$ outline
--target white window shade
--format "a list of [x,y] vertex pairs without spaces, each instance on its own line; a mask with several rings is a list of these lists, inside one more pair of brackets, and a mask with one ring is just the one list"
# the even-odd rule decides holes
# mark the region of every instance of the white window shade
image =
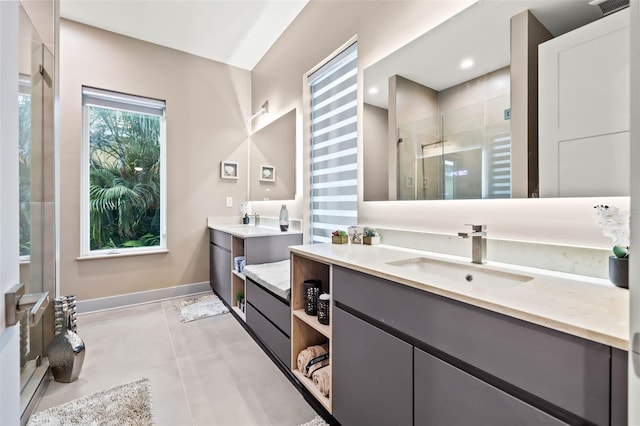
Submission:
[[330,242],[332,230],[346,230],[347,226],[357,225],[357,46],[355,42],[310,76],[308,80],[311,90],[311,236],[312,243]]

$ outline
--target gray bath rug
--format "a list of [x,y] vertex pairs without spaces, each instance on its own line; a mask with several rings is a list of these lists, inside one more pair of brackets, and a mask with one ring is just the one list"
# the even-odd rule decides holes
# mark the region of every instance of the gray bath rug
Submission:
[[301,426],[329,426],[321,416],[317,415],[316,416],[316,417],[308,422],[300,425]]
[[35,413],[29,418],[27,426],[104,425],[113,426],[129,425],[134,426],[153,425],[153,418],[149,380],[145,378],[134,382],[122,385],[68,402],[64,404]]
[[178,316],[181,322],[184,323],[204,318],[218,315],[230,312],[220,299],[216,295],[208,294],[202,296],[180,300],[174,304],[178,311]]

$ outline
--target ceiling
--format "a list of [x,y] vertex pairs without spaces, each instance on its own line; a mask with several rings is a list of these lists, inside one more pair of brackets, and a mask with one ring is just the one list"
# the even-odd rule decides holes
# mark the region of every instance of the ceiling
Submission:
[[175,49],[249,70],[253,68],[309,1],[307,0],[60,0],[61,17],[156,44]]
[[[484,0],[476,3],[422,36],[364,70],[364,102],[387,109],[388,99],[388,78],[393,75],[399,75],[439,91],[470,80],[506,66],[510,65],[510,17],[528,9],[556,37],[602,17],[603,15],[599,8],[589,5],[590,0]],[[468,58],[474,60],[474,65],[467,69],[460,69],[461,61]],[[379,91],[374,94],[368,91],[374,86]]]

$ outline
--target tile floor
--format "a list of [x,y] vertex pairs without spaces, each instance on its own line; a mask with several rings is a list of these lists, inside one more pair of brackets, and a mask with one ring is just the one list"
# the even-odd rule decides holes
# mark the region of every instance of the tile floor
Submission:
[[84,340],[86,347],[84,365],[77,381],[67,384],[52,381],[35,410],[39,411],[102,390],[144,377],[151,380],[152,400],[156,425],[276,425],[281,426],[303,424],[313,419],[316,414],[297,390],[267,356],[230,313],[182,324],[178,319],[173,300],[78,316],[78,333]]

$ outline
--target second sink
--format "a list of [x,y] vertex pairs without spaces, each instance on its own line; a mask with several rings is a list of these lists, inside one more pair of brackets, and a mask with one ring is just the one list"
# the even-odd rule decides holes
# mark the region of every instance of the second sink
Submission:
[[429,278],[452,280],[462,282],[467,282],[471,285],[478,285],[490,287],[511,287],[532,280],[534,277],[512,273],[494,270],[483,267],[478,267],[422,257],[412,258],[389,262],[387,264],[401,268],[408,271],[418,272]]

